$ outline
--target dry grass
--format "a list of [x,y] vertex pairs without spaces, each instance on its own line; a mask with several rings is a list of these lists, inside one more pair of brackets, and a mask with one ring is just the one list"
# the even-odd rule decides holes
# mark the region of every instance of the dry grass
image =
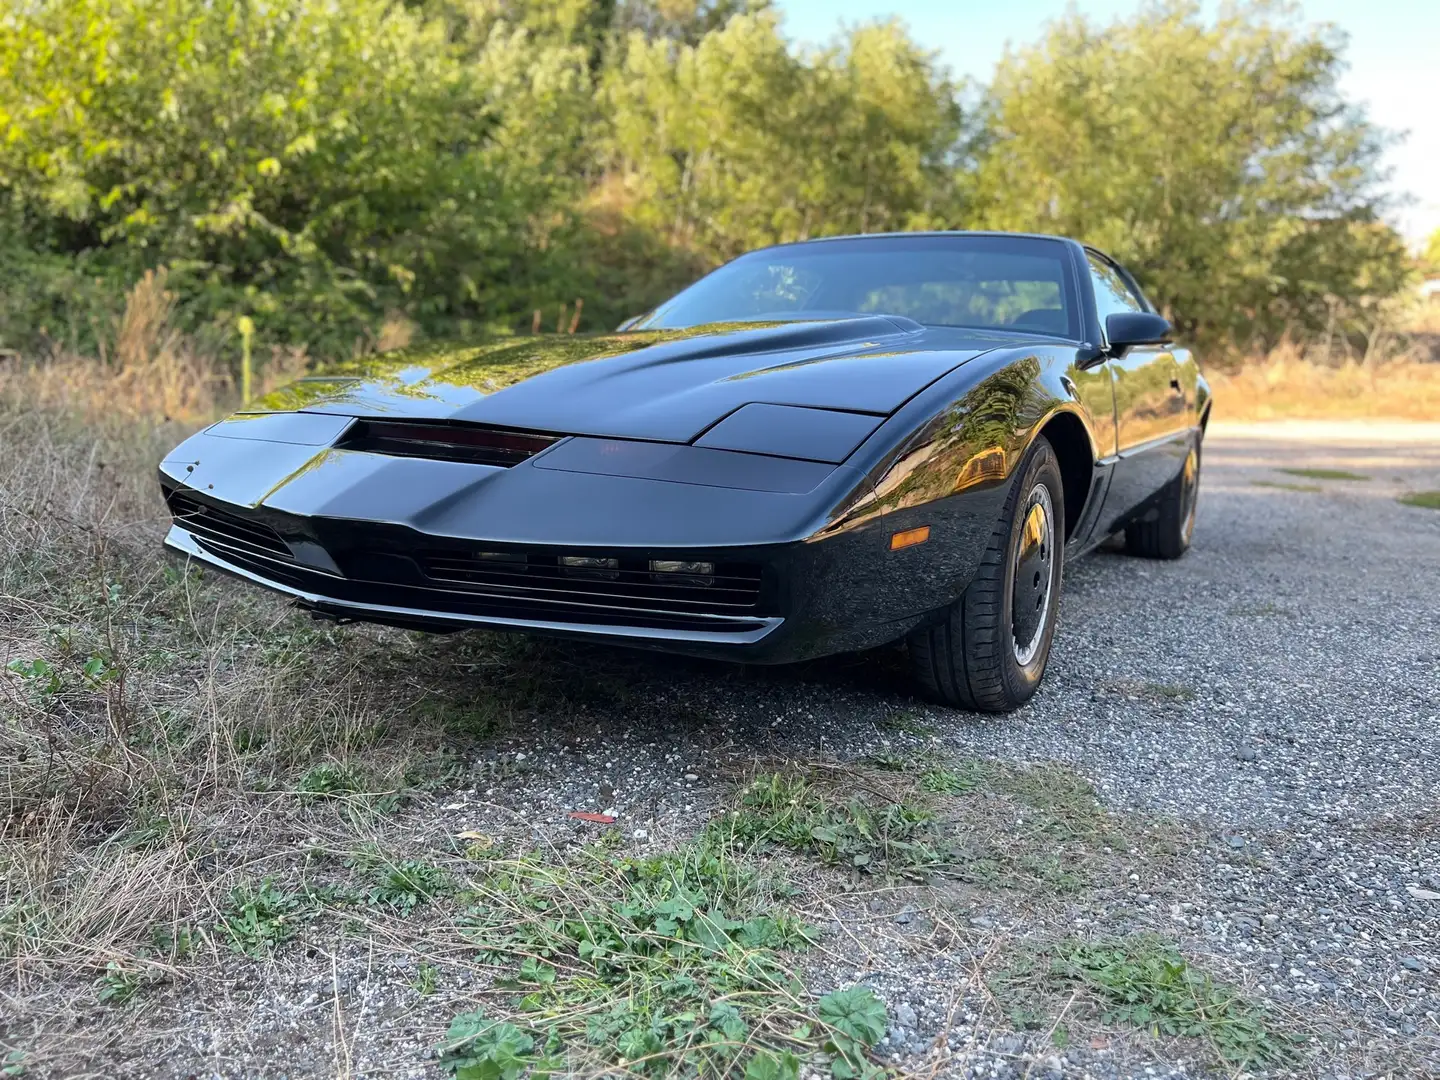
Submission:
[[1334,367],[1307,358],[1302,351],[1284,346],[1234,372],[1207,370],[1216,398],[1214,418],[1227,421],[1290,419],[1370,419],[1431,421],[1440,416],[1440,364],[1406,357],[1368,365],[1351,361]]
[[[27,400],[32,407],[102,426],[127,442],[124,428],[174,422],[194,426],[236,406],[237,388],[226,364],[203,352],[174,325],[175,296],[167,290],[165,269],[147,272],[127,294],[124,313],[113,329],[108,345],[97,359],[61,351],[28,363],[14,358],[0,364],[0,394]],[[308,363],[304,349],[275,349],[261,369],[254,392],[260,395],[302,374]],[[396,320],[388,320],[383,335],[388,342],[407,341],[411,328]]]

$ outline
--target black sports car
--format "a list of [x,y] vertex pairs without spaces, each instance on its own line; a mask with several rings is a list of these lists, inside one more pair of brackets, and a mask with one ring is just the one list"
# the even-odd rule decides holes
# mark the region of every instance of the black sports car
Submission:
[[1030,698],[1043,674],[1054,632],[1063,563],[1121,530],[1132,554],[1175,559],[1190,544],[1210,391],[1195,362],[1126,271],[1102,254],[1066,238],[1008,234],[932,233],[835,238],[778,246],[741,256],[611,335],[513,337],[477,345],[393,351],[292,383],[183,442],[159,467],[174,522],[165,543],[179,553],[283,592],[319,614],[439,631],[481,627],[571,636],[744,661],[785,662],[906,639],[920,684],[934,697],[975,710],[1008,711]]

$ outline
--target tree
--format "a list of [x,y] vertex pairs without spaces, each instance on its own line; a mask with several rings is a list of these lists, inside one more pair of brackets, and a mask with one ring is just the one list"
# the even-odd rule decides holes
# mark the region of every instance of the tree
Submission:
[[1264,2],[1232,8],[1208,25],[1193,0],[1176,0],[1146,10],[1132,20],[1100,28],[1074,13],[1053,24],[1040,44],[1005,57],[989,93],[990,141],[977,175],[978,220],[988,227],[1055,232],[1086,239],[1123,260],[1185,329],[1239,346],[1267,346],[1288,330],[1321,332],[1339,320],[1363,320],[1367,298],[1391,295],[1405,280],[1404,248],[1394,231],[1379,222],[1382,136],[1338,91],[1344,40],[1333,28],[1298,28]]
[[715,261],[764,244],[828,234],[923,227],[944,221],[951,212],[953,153],[961,124],[953,88],[930,54],[920,51],[894,22],[865,26],[825,51],[807,56],[793,54],[780,34],[773,13],[737,15],[693,46],[632,34],[606,81],[606,101],[611,117],[610,162],[627,191],[637,219]]
[[307,343],[322,354],[347,351],[393,307],[435,327],[504,322],[556,282],[545,253],[576,193],[574,155],[589,115],[591,90],[582,47],[540,44],[524,29],[497,23],[480,52],[464,62],[447,40],[444,25],[382,0],[280,0],[260,6],[243,0],[40,0],[0,21],[0,227],[12,243],[128,278],[164,262],[191,325],[229,328],[239,314],[252,316],[266,337]]

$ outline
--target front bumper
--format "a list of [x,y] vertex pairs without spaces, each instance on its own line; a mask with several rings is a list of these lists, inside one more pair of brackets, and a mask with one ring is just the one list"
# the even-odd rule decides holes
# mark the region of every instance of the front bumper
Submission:
[[[779,663],[877,646],[904,636],[958,596],[971,579],[1004,491],[970,492],[877,515],[848,515],[847,508],[871,489],[855,470],[688,447],[613,446],[576,438],[512,467],[500,468],[203,432],[189,439],[160,465],[161,483],[177,519],[166,540],[169,551],[280,592],[324,615],[444,632],[473,626],[574,638],[748,662]],[[711,561],[731,585],[747,578],[752,596],[729,605],[707,595],[646,588],[649,560]],[[568,588],[555,574],[564,554],[620,558],[622,588]],[[500,584],[474,560],[508,553],[549,574]],[[892,552],[891,533],[923,525],[932,528],[930,543]],[[227,518],[229,532],[208,530],[177,503]],[[436,571],[433,558],[459,567],[459,575]],[[300,433],[333,442],[337,432]],[[588,443],[594,452],[588,460],[573,460]],[[290,431],[266,432],[277,439],[294,437]]]
[[[346,582],[314,570],[280,571],[275,567],[268,575],[254,566],[252,560],[240,558],[229,560],[205,549],[190,532],[173,524],[163,543],[173,552],[294,598],[301,607],[330,616],[439,632],[470,628],[520,631],[583,639],[606,639],[629,644],[679,647],[709,653],[714,646],[723,646],[727,652],[756,645],[785,623],[780,617],[689,616],[714,622],[714,630],[629,626],[613,623],[587,623],[558,620],[512,618],[499,615],[449,610],[443,602],[417,606],[366,601],[334,595],[364,583]],[[313,577],[313,587],[303,587],[299,581]],[[370,585],[372,589],[383,591],[386,586]]]

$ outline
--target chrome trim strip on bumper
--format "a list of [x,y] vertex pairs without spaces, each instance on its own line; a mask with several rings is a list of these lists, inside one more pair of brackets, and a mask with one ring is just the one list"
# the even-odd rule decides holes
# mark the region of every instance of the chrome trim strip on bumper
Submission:
[[761,628],[740,632],[719,632],[505,618],[354,602],[336,599],[276,582],[225,561],[202,548],[187,531],[173,523],[163,543],[172,551],[212,566],[261,586],[282,593],[311,606],[355,612],[362,619],[366,615],[467,624],[522,630],[540,630],[600,638],[629,638],[641,640],[678,641],[712,644],[744,645],[759,642],[785,621],[779,617],[704,615],[684,613],[687,617],[713,620],[716,625],[739,623],[762,623]]

